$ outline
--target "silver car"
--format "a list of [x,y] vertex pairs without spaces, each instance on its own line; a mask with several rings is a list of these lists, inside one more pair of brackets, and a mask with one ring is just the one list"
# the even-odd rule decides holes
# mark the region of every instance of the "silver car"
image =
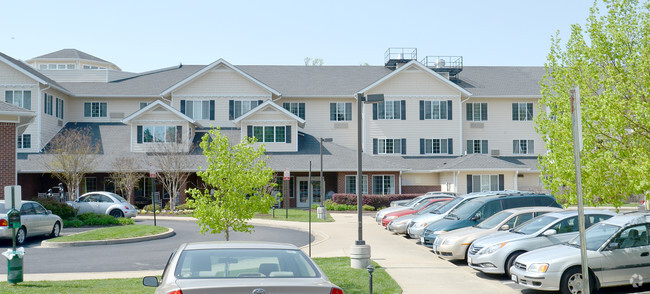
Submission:
[[433,244],[433,252],[443,259],[450,260],[462,260],[466,259],[469,246],[472,242],[481,237],[489,235],[499,231],[506,231],[519,225],[533,218],[549,212],[563,211],[562,209],[554,207],[523,207],[504,210],[492,216],[475,226],[463,228],[448,232],[438,235]]
[[441,193],[439,194],[431,194],[427,195],[427,194],[416,197],[409,201],[406,205],[402,206],[389,207],[378,211],[375,215],[375,219],[378,224],[382,225],[382,220],[386,214],[397,211],[409,209],[414,207],[420,204],[429,199],[438,198],[451,198],[456,197],[450,193]]
[[[394,207],[403,206],[407,205],[412,199],[406,199],[404,200],[399,200],[391,201],[390,203],[390,207]],[[443,192],[438,191],[434,192],[428,192],[421,196],[438,195],[442,195],[449,196],[451,195],[456,196],[456,193],[452,192]]]
[[386,227],[386,229],[394,233],[401,234],[407,234],[407,228],[409,223],[415,218],[421,215],[427,214],[433,211],[438,209],[450,201],[449,199],[445,201],[439,201],[432,204],[427,207],[426,208],[415,213],[401,216],[390,221]]
[[107,192],[91,192],[84,194],[74,201],[67,201],[67,204],[71,206],[77,210],[77,214],[89,213],[90,212],[97,214],[106,214],[117,218],[122,217],[130,218],[137,216],[137,209],[125,199],[115,193]]
[[168,293],[284,293],[344,294],[341,288],[331,283],[318,266],[295,245],[261,242],[229,242],[207,242],[185,243],[172,253],[166,266],[160,281],[155,277],[144,277],[143,282],[144,286],[158,287],[155,292],[159,294]]
[[[27,237],[40,236],[58,237],[61,231],[63,224],[62,218],[45,209],[40,203],[32,201],[22,201],[20,210],[21,218],[21,226],[16,232],[16,243],[20,245],[24,243]],[[7,214],[9,210],[5,208],[4,200],[0,200],[0,238],[7,239],[11,239],[13,234],[12,229],[8,227],[8,223]]]
[[[650,275],[650,243],[647,236],[650,231],[650,212],[640,212],[616,216],[590,227],[586,232],[586,244],[590,277],[590,289],[613,286],[628,285],[639,287]],[[521,255],[517,258],[511,271],[511,279],[527,288],[540,290],[559,291],[563,293],[581,293],[583,280],[581,271],[580,238],[577,237],[568,243],[535,250]]]
[[[548,213],[528,221],[515,228],[511,231],[495,233],[478,239],[471,244],[468,253],[468,265],[474,269],[491,274],[503,274],[510,275],[509,271],[517,256],[532,250],[567,242],[575,237],[578,233],[578,214],[576,210]],[[585,210],[586,226],[587,227],[616,215],[614,212],[603,210]]]

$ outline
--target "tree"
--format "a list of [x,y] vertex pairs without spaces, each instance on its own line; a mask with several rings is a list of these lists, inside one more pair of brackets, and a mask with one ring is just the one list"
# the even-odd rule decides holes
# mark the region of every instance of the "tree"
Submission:
[[141,165],[141,160],[139,157],[129,156],[119,156],[114,161],[112,165],[113,171],[110,175],[116,189],[126,196],[127,200],[131,203],[133,203],[133,196],[134,190],[138,185],[140,179],[144,178],[145,174],[138,170]]
[[68,189],[67,197],[69,201],[80,195],[78,189],[85,174],[92,172],[99,152],[99,146],[93,142],[89,128],[81,129],[64,129],[53,138],[48,145],[46,152],[52,156],[46,156],[45,165],[52,175],[64,183]]
[[176,203],[181,191],[193,169],[193,163],[188,158],[192,151],[192,146],[187,143],[160,143],[155,146],[153,155],[154,159],[154,165],[157,172],[156,177],[162,184],[164,189],[170,196],[170,209],[175,210]]
[[321,66],[325,63],[324,62],[322,58],[315,58],[305,57],[304,60],[305,66]]
[[650,187],[650,99],[648,95],[650,86],[650,16],[648,3],[641,4],[635,0],[605,1],[607,12],[601,16],[597,3],[592,7],[585,29],[578,25],[572,25],[572,32],[565,49],[561,48],[559,35],[554,37],[546,65],[546,71],[542,83],[542,96],[540,113],[536,119],[538,133],[543,135],[548,151],[539,161],[545,185],[559,198],[570,204],[576,204],[575,179],[573,156],[570,91],[577,87],[580,93],[583,133],[583,148],[581,156],[583,193],[585,204],[596,205],[608,203],[618,207],[624,203],[630,195],[648,193]]
[[268,213],[276,198],[269,194],[270,188],[276,184],[272,183],[274,173],[266,164],[265,148],[261,145],[258,149],[253,146],[254,139],[245,136],[237,145],[231,145],[227,137],[221,134],[218,129],[212,129],[209,133],[203,136],[200,145],[207,160],[208,166],[204,171],[200,166],[197,173],[210,188],[201,190],[194,188],[187,191],[191,196],[187,204],[194,209],[194,214],[202,232],[218,233],[225,232],[226,241],[230,239],[230,232],[251,232],[254,227],[247,222],[258,213]]

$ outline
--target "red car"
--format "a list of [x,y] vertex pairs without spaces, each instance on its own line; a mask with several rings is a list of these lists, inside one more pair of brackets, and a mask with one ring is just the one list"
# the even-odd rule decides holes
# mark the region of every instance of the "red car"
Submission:
[[436,202],[443,201],[447,201],[453,198],[433,198],[418,205],[412,208],[407,208],[386,214],[382,220],[382,224],[385,228],[390,221],[396,218],[406,215],[413,214],[422,210]]

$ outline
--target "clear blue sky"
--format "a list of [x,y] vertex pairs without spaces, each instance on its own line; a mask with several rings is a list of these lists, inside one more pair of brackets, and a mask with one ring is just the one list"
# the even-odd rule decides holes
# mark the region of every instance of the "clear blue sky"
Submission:
[[236,65],[303,65],[305,57],[322,58],[325,65],[383,65],[385,50],[390,47],[414,47],[418,49],[418,59],[431,55],[463,56],[465,65],[543,65],[550,47],[550,37],[559,30],[563,39],[568,39],[571,24],[585,24],[593,0],[509,0],[385,1],[330,0],[326,1],[248,1],[244,0],[214,1],[143,1],[137,0],[87,1],[50,1],[16,0],[3,3],[3,12],[0,18],[0,51],[15,58],[24,60],[66,48],[74,48],[115,63],[126,71],[140,72],[180,64],[208,64],[220,58]]

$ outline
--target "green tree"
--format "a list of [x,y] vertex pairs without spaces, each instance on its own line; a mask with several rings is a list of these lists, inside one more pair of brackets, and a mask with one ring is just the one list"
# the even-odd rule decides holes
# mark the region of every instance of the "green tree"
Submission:
[[213,234],[224,232],[227,241],[229,240],[231,231],[238,232],[251,232],[254,227],[247,222],[258,213],[267,213],[276,200],[269,192],[274,185],[272,181],[274,172],[266,164],[265,149],[263,145],[257,148],[253,146],[255,140],[246,136],[237,145],[232,145],[226,136],[222,135],[218,129],[213,129],[203,136],[200,145],[207,160],[208,167],[203,171],[201,166],[197,173],[207,185],[207,189],[202,190],[194,188],[186,190],[192,196],[187,202],[188,206],[194,209],[194,213],[202,233],[209,232]]
[[[573,157],[570,91],[578,87],[580,93],[583,134],[583,147],[581,154],[583,194],[585,203],[590,205],[611,204],[619,208],[632,194],[648,194],[650,187],[650,106],[650,23],[649,4],[634,0],[604,1],[604,5],[594,4],[584,29],[578,25],[573,25],[571,35],[563,49],[558,35],[554,36],[546,65],[546,72],[542,82],[542,95],[540,112],[536,118],[537,130],[544,138],[548,152],[539,160],[545,185],[559,198],[570,204],[576,204],[575,176]],[[606,13],[600,14],[598,6],[607,8]]]

